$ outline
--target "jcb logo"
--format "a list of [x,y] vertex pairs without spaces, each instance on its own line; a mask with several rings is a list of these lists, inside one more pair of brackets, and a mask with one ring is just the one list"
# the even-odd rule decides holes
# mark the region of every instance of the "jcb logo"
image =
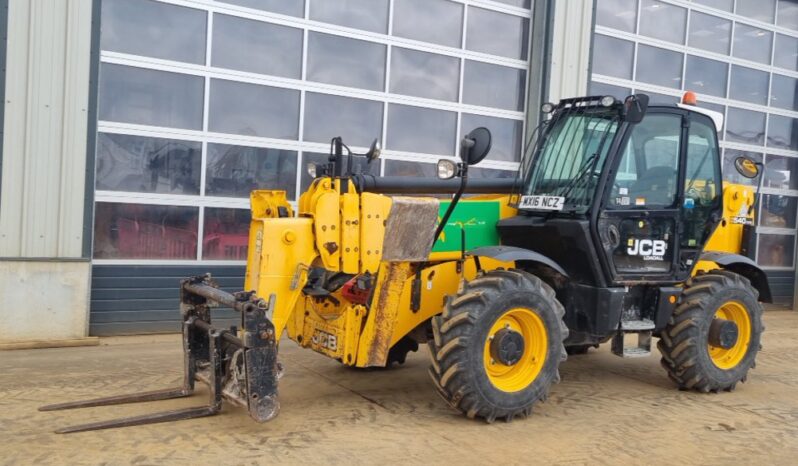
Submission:
[[663,260],[662,258],[666,252],[668,245],[666,241],[660,240],[654,240],[644,239],[640,240],[636,239],[630,239],[628,243],[627,254],[634,256],[643,256],[644,260]]
[[334,335],[317,329],[314,333],[311,340],[313,344],[322,348],[325,348],[331,351],[337,351],[338,348],[337,343],[337,337]]

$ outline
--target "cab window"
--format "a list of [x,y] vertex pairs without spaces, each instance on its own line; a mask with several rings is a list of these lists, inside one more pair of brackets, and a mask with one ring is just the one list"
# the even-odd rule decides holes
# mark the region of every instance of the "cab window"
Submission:
[[685,229],[681,242],[683,247],[698,247],[707,239],[710,233],[710,219],[712,212],[720,207],[720,197],[722,193],[720,165],[720,161],[714,127],[700,119],[693,119],[690,124],[688,142],[684,192],[684,200],[682,206],[682,216]]
[[624,148],[622,157],[614,178],[608,207],[615,208],[671,207],[676,201],[681,131],[681,116],[666,114],[664,115],[649,115],[633,128]]

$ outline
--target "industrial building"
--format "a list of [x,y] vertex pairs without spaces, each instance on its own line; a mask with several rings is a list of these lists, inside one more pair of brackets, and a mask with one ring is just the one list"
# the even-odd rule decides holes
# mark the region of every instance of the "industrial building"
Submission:
[[730,162],[742,153],[766,163],[756,261],[767,271],[776,302],[791,306],[795,300],[796,220],[798,213],[798,1],[777,0],[1,0],[0,7],[4,41],[0,47],[3,139],[0,155],[0,292],[4,299],[0,320],[3,340],[80,340],[89,336],[178,331],[178,279],[210,271],[224,287],[242,287],[246,257],[250,190],[261,188],[285,189],[293,202],[311,179],[303,167],[326,157],[332,137],[340,135],[354,149],[365,150],[375,137],[383,142],[383,157],[368,169],[385,175],[432,176],[437,159],[455,156],[457,140],[475,126],[486,126],[495,134],[493,150],[474,172],[482,177],[513,177],[526,139],[540,119],[540,103],[578,95],[647,93],[655,103],[676,103],[685,89],[698,92],[700,104],[725,113],[725,130],[719,136],[727,181],[748,182],[735,174]]

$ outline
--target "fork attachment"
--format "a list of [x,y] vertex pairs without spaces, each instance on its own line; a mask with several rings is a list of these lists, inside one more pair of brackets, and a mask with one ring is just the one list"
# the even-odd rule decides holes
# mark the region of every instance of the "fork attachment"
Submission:
[[[85,424],[58,429],[55,433],[70,433],[173,421],[211,416],[220,412],[223,400],[247,409],[251,417],[258,422],[265,422],[275,417],[279,411],[277,395],[278,365],[274,326],[267,316],[274,305],[274,294],[268,303],[251,292],[228,293],[219,289],[209,274],[184,280],[181,284],[181,305],[184,364],[183,386],[167,389],[42,406],[39,411],[48,411],[152,401],[187,397],[193,394],[196,380],[209,386],[209,400],[208,405]],[[233,308],[241,314],[240,339],[235,329],[216,329],[211,325],[210,308],[220,304]]]

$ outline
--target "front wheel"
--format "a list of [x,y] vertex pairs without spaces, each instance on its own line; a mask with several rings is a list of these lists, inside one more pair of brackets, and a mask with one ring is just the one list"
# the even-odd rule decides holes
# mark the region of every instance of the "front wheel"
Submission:
[[755,359],[760,347],[761,335],[764,329],[762,322],[762,307],[758,300],[758,292],[745,277],[726,270],[714,270],[690,279],[668,324],[661,334],[658,347],[662,355],[662,364],[671,379],[682,389],[692,389],[703,392],[733,390],[737,383],[746,381],[748,370],[755,366]]
[[497,418],[511,420],[515,417],[529,415],[535,402],[545,399],[552,384],[560,380],[558,366],[566,357],[563,341],[569,333],[563,322],[564,308],[558,301],[552,288],[535,276],[519,270],[495,270],[486,273],[467,283],[457,295],[448,299],[443,314],[432,319],[434,340],[430,342],[431,367],[429,372],[438,392],[448,404],[471,418],[480,417],[490,422]]

